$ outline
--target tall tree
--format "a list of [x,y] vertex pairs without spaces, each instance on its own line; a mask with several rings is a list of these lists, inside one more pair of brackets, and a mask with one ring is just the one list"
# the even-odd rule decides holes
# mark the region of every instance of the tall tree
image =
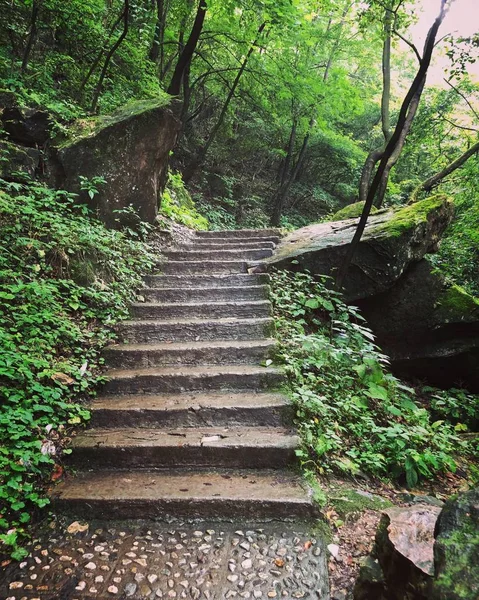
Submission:
[[362,236],[377,193],[384,180],[390,159],[401,153],[407,133],[411,127],[424,86],[436,42],[437,33],[444,19],[448,5],[450,0],[441,0],[439,13],[429,30],[425,44],[423,54],[420,58],[419,68],[414,79],[402,104],[395,129],[385,149],[369,190],[357,228],[336,277],[336,287],[341,289]]

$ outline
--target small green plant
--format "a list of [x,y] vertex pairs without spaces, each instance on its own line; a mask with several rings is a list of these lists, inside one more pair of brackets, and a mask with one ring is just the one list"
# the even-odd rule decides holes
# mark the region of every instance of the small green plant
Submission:
[[171,219],[176,222],[196,230],[205,230],[209,228],[208,220],[198,212],[192,199],[189,193],[186,189],[180,173],[175,173],[169,172],[167,185],[163,193],[160,206],[160,214]]
[[134,298],[134,291],[140,284],[142,274],[153,264],[154,258],[146,245],[130,238],[123,232],[108,230],[79,205],[73,195],[36,184],[8,183],[0,179],[0,553],[19,559],[26,553],[21,545],[33,515],[48,503],[43,486],[61,476],[63,455],[69,452],[68,439],[73,429],[86,422],[90,416],[84,402],[102,381],[100,349],[114,337],[109,326],[127,315],[129,302]]
[[80,188],[82,191],[86,191],[90,199],[93,199],[99,192],[99,186],[107,184],[106,178],[99,176],[95,176],[89,179],[89,178],[82,176],[79,177],[80,183]]
[[328,278],[315,279],[307,273],[275,272],[273,276],[273,302],[278,334],[281,344],[277,358],[284,366],[289,379],[297,420],[303,443],[298,455],[306,469],[316,468],[320,472],[337,471],[353,475],[368,473],[378,477],[397,479],[404,478],[408,486],[414,487],[421,478],[431,478],[437,473],[455,470],[455,453],[468,453],[467,445],[459,439],[452,425],[442,419],[437,419],[418,403],[414,391],[391,374],[388,369],[389,361],[374,343],[374,337],[356,308],[346,305],[339,294],[328,287]]

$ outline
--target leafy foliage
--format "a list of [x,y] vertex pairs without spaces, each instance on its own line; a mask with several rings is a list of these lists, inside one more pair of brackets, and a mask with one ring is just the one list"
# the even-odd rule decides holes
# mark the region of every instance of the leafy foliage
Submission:
[[141,274],[153,264],[153,257],[145,244],[128,238],[124,233],[107,229],[90,215],[86,207],[75,205],[73,196],[63,191],[55,191],[37,184],[9,184],[0,179],[0,389],[1,401],[0,424],[0,533],[0,551],[10,551],[17,559],[24,553],[18,544],[34,511],[49,503],[42,492],[42,483],[61,475],[62,454],[67,453],[68,437],[72,429],[88,420],[89,414],[83,403],[102,380],[100,350],[113,336],[110,326],[127,315],[127,306],[140,282]]
[[455,452],[469,452],[466,444],[460,441],[446,415],[430,414],[416,399],[414,390],[406,386],[388,371],[388,359],[374,343],[374,338],[357,309],[346,305],[338,294],[327,287],[327,279],[314,280],[308,273],[275,272],[273,278],[274,311],[281,345],[277,359],[284,365],[290,381],[292,397],[296,408],[297,423],[303,440],[303,448],[298,452],[302,462],[308,469],[313,465],[321,474],[332,470],[355,475],[361,472],[384,478],[403,479],[413,488],[421,478],[429,479],[438,473],[455,470]]
[[160,214],[188,227],[199,230],[204,230],[208,229],[208,220],[198,212],[189,192],[186,190],[181,174],[177,173],[169,172],[167,185],[163,193],[160,206]]

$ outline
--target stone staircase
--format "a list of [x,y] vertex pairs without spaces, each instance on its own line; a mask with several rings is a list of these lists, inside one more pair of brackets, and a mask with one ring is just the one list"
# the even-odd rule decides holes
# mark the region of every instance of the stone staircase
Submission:
[[248,273],[248,261],[257,261],[271,255],[279,238],[275,230],[243,230],[222,232],[199,232],[189,245],[166,253],[168,261],[161,265],[162,274],[147,277],[142,292],[145,301],[132,305],[132,319],[118,326],[123,343],[109,347],[105,354],[110,371],[102,396],[93,401],[91,427],[75,438],[71,460],[77,472],[54,489],[56,507],[83,516],[99,518],[283,518],[306,517],[315,514],[311,500],[294,468],[298,438],[291,429],[291,409],[285,396],[279,391],[284,380],[280,369],[262,366],[273,348],[271,308],[268,298],[268,275]]

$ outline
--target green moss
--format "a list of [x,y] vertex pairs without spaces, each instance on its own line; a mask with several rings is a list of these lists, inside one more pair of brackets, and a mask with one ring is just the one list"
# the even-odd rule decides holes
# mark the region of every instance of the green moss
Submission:
[[339,515],[343,516],[350,513],[362,512],[366,510],[374,510],[379,511],[394,506],[390,501],[380,496],[354,489],[340,489],[335,491],[335,495],[329,496],[328,501],[334,508]]
[[439,313],[446,319],[466,319],[477,314],[479,310],[479,299],[471,295],[463,288],[457,285],[454,285],[449,288],[440,296],[437,307]]
[[[337,221],[346,219],[355,218],[361,216],[365,203],[366,202],[362,201],[345,206],[344,208],[338,211],[331,217],[330,221]],[[371,210],[370,214],[374,214],[378,212],[377,208],[373,206]]]
[[387,222],[378,225],[371,234],[378,236],[382,235],[390,237],[399,237],[422,223],[426,223],[430,214],[434,211],[440,210],[445,205],[452,204],[452,200],[447,196],[443,194],[439,194],[397,210]]
[[130,103],[122,107],[111,114],[83,119],[77,119],[73,125],[68,130],[61,139],[56,140],[56,146],[59,148],[65,148],[75,143],[80,139],[92,136],[96,134],[103,129],[120,122],[154,109],[167,107],[171,99],[166,93],[157,98],[145,100],[141,100]]

